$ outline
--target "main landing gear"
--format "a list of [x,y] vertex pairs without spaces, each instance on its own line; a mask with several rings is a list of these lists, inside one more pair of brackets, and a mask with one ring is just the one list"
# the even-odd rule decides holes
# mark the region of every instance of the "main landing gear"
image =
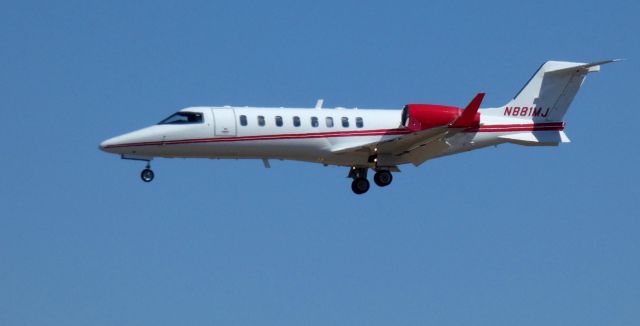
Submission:
[[[353,192],[358,195],[366,193],[370,189],[370,184],[367,177],[368,168],[360,168],[352,167],[349,173],[348,177],[353,179],[351,186]],[[391,183],[393,178],[391,172],[388,170],[380,170],[375,173],[374,177],[374,181],[379,187],[383,187],[387,186]]]
[[144,170],[143,169],[140,175],[141,179],[145,182],[151,182],[154,178],[154,172],[151,170],[150,163],[148,162]]
[[356,177],[358,178],[354,178],[354,179],[351,186],[352,190],[355,194],[362,194],[366,193],[369,189],[370,188],[370,184],[368,180],[366,178],[362,177]]
[[387,186],[392,182],[393,178],[391,172],[387,170],[380,170],[375,173],[374,177],[374,181],[378,186],[383,187]]

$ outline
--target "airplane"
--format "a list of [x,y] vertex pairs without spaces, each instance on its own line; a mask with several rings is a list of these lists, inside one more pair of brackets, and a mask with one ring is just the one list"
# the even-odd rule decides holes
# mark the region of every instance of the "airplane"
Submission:
[[145,183],[155,179],[149,163],[155,158],[261,159],[265,167],[270,168],[270,160],[292,160],[348,167],[348,177],[352,179],[351,189],[356,194],[365,194],[371,187],[366,175],[370,169],[374,172],[373,180],[377,186],[386,187],[393,181],[392,172],[400,172],[399,166],[405,164],[420,165],[430,159],[506,143],[528,146],[556,146],[570,141],[564,132],[565,124],[563,118],[588,73],[599,71],[601,65],[619,61],[615,59],[590,63],[546,61],[533,75],[512,100],[500,107],[479,109],[485,94],[479,92],[465,108],[430,104],[408,104],[400,109],[367,109],[323,108],[323,100],[319,100],[314,108],[287,108],[208,106],[188,107],[173,114],[154,125],[108,139],[100,144],[100,150],[121,155],[122,159],[147,161],[146,166],[139,176]]

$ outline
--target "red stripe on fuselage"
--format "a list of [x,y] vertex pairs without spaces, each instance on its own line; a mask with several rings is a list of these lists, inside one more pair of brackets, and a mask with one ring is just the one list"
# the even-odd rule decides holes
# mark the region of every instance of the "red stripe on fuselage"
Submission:
[[[337,132],[326,132],[293,134],[284,134],[262,135],[207,138],[187,139],[179,140],[161,141],[143,142],[120,144],[106,146],[105,148],[134,147],[141,146],[166,145],[188,144],[199,143],[228,142],[247,141],[270,140],[307,139],[322,138],[370,136],[402,135],[414,132],[407,128],[397,128],[395,129],[385,129]],[[465,129],[464,132],[505,132],[528,131],[535,131],[564,130],[564,123],[541,123],[539,124],[519,124],[497,125],[485,125],[478,127]]]
[[128,147],[139,146],[164,145],[191,143],[226,142],[246,141],[261,140],[275,140],[298,139],[329,138],[338,137],[371,136],[400,135],[410,133],[410,130],[403,128],[398,128],[394,129],[389,129],[367,130],[357,131],[335,132],[301,133],[303,134],[283,134],[263,135],[241,136],[210,138],[187,139],[179,140],[163,141],[143,142],[120,144],[107,146],[106,148]]

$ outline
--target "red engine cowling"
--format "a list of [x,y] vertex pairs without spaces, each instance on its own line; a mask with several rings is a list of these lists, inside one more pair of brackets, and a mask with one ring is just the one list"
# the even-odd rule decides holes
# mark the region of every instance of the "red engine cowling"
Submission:
[[[403,110],[403,117],[402,121],[404,126],[414,131],[422,130],[440,126],[448,125],[458,118],[463,113],[464,109],[456,107],[439,105],[425,104],[407,104]],[[479,124],[480,120],[480,115],[478,112],[474,118],[474,123]]]

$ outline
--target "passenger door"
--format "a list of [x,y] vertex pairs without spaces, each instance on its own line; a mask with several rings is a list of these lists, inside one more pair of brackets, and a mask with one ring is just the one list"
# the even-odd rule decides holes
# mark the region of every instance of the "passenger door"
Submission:
[[214,122],[215,136],[236,136],[236,125],[235,110],[232,108],[215,108],[213,110]]

